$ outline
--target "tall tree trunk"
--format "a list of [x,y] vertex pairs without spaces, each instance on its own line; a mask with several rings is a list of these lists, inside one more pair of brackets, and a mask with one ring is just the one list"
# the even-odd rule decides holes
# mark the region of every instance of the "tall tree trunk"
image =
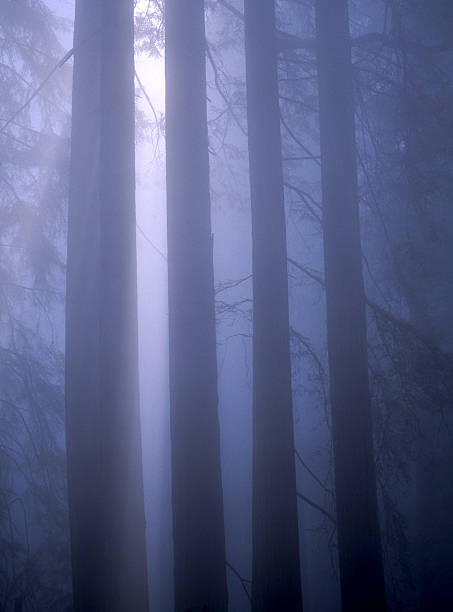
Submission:
[[350,50],[347,0],[317,0],[316,6],[320,125],[321,133],[323,212],[328,342],[333,443],[335,466],[335,482],[342,603],[344,612],[385,611],[385,592],[379,530],[367,356],[365,304],[361,260],[351,55]]
[[256,612],[300,612],[302,608],[296,487],[294,452],[289,329],[286,233],[281,148],[275,33],[275,11],[274,0],[246,0],[244,4],[246,59],[248,129],[252,218],[253,293],[253,487],[252,510],[253,550],[252,609]]
[[215,315],[210,203],[206,95],[204,1],[200,0],[185,2],[166,0],[166,119],[169,300],[170,380],[175,608],[176,612],[202,610],[227,611],[227,595],[218,413]]
[[140,422],[139,416],[135,228],[133,1],[117,3],[98,0],[79,0],[76,4],[73,100],[72,147],[68,233],[66,344],[66,423],[74,603],[75,612],[105,611],[146,612],[148,608]]

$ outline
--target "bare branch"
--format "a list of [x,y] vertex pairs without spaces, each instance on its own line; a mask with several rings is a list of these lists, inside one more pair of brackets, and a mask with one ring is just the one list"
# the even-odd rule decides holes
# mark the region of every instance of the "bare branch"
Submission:
[[296,492],[297,497],[301,499],[309,505],[316,509],[325,516],[331,521],[333,525],[337,526],[337,522],[335,518],[328,511],[318,504],[307,497],[303,494],[299,492]]
[[330,494],[332,494],[332,492],[310,468],[304,461],[301,456],[297,449],[294,449],[295,454],[297,458],[302,465],[306,470],[318,484],[322,487],[324,491]]
[[251,581],[246,579],[242,577],[240,573],[227,561],[226,564],[227,568],[231,570],[233,573],[239,580],[244,591],[249,601],[251,602],[251,596],[249,592],[248,587],[251,583]]

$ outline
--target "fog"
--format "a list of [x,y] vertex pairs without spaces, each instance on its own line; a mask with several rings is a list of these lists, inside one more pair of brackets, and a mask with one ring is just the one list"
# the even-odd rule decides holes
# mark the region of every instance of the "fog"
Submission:
[[445,611],[453,609],[452,370],[452,225],[453,10],[448,1],[294,0],[141,0],[113,4],[103,0],[7,0],[0,4],[0,195],[2,218],[0,244],[0,611],[270,612]]

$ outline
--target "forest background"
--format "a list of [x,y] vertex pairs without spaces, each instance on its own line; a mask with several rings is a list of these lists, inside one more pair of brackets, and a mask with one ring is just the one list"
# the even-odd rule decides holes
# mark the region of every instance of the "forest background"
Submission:
[[[451,458],[451,305],[453,290],[450,264],[453,246],[451,217],[452,107],[451,39],[453,11],[447,1],[381,2],[363,0],[350,3],[355,94],[363,263],[368,309],[368,336],[378,491],[389,609],[421,609],[424,571],[428,590],[438,590],[451,579],[444,567],[453,532],[448,468]],[[63,63],[29,104],[28,99],[72,46],[72,2],[4,1],[1,6],[0,44],[2,86],[1,137],[1,389],[0,472],[1,604],[6,611],[19,598],[27,610],[63,610],[71,607],[65,474],[63,389],[65,240],[69,161],[71,59]],[[323,269],[319,141],[313,2],[289,0],[278,3],[280,105],[286,205],[296,461],[304,602],[306,610],[339,610],[339,595],[328,388]],[[206,2],[208,100],[219,380],[219,407],[230,605],[232,610],[247,610],[251,555],[250,526],[251,518],[251,255],[242,9],[240,2]],[[172,605],[172,571],[168,378],[164,147],[165,142],[162,3],[142,2],[136,6],[137,210],[141,400],[150,595],[155,610],[169,611]]]

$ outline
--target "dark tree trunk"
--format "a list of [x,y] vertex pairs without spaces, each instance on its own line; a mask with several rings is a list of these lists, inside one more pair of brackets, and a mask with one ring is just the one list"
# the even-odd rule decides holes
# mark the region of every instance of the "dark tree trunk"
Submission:
[[421,424],[420,443],[416,471],[417,516],[418,520],[417,562],[418,568],[417,583],[419,591],[419,612],[447,612],[453,610],[453,572],[451,560],[453,533],[453,498],[451,480],[451,468],[453,457],[451,434],[451,416],[431,414],[427,411],[421,414],[420,420]]
[[300,612],[302,608],[295,467],[294,452],[289,330],[286,234],[281,149],[275,34],[275,13],[274,0],[245,0],[245,23],[248,126],[252,219],[253,294],[253,487],[252,510],[253,548],[252,608],[256,612]]
[[351,55],[350,54],[347,0],[316,0],[319,101],[321,140],[323,204],[328,345],[329,357],[333,444],[335,464],[335,482],[342,603],[344,612],[385,611],[385,594],[379,530],[367,357],[365,305],[361,260]]
[[135,229],[133,11],[133,2],[110,3],[106,1],[79,0],[76,4],[71,168],[68,234],[66,341],[66,421],[74,606],[75,612],[128,611],[146,612],[148,608],[140,422],[139,416]]
[[201,610],[223,612],[227,610],[227,597],[218,413],[215,315],[210,203],[206,95],[204,7],[203,0],[166,0],[166,117],[169,302],[170,378],[175,606],[176,612]]

